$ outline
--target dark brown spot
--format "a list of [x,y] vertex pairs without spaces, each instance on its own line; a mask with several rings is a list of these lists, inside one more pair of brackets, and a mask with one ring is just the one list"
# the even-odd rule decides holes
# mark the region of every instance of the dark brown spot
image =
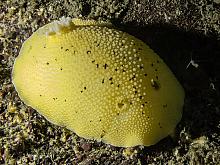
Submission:
[[165,104],[164,103],[163,108],[167,108],[167,106],[169,105]]
[[159,83],[159,82],[152,79],[151,80],[151,85],[154,89],[158,90],[160,88]]
[[158,124],[161,129],[162,127],[160,123],[160,121]]
[[105,68],[103,69],[107,69],[108,65],[106,64],[102,66]]
[[124,105],[124,103],[118,103],[118,108],[122,108]]
[[103,138],[106,133],[105,130],[102,130],[101,136],[99,137]]

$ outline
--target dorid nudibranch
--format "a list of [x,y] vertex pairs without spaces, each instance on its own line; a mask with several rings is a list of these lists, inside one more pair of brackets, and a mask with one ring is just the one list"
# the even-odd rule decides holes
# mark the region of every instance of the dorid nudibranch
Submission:
[[107,23],[90,20],[89,21],[77,19],[64,18],[60,21],[56,21],[46,25],[35,32],[23,45],[19,55],[16,59],[13,68],[12,80],[21,99],[28,105],[35,109],[50,121],[58,125],[64,126],[76,132],[79,136],[90,139],[94,139],[117,146],[128,147],[139,145],[149,146],[154,144],[163,138],[172,133],[182,116],[182,109],[184,101],[184,90],[168,67],[158,55],[144,43],[138,39],[126,33],[113,28]]

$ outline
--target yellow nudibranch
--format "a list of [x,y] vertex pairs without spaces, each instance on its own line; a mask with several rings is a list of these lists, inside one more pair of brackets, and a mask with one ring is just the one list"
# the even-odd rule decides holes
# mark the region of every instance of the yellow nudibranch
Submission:
[[159,56],[142,41],[126,33],[113,28],[109,23],[76,19],[65,18],[48,24],[39,29],[28,39],[24,43],[19,55],[16,59],[13,68],[12,79],[20,98],[28,105],[32,107],[54,124],[66,127],[74,132],[83,138],[92,139],[116,146],[129,147],[140,145],[148,146],[156,143],[173,132],[182,115],[182,111],[184,100],[184,90],[171,71]]

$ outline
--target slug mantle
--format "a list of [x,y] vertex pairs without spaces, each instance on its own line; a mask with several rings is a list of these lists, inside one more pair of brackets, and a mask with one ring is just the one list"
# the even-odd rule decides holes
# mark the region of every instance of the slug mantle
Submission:
[[113,28],[109,23],[77,19],[63,18],[59,21],[55,21],[46,25],[39,29],[28,39],[24,43],[19,55],[16,59],[13,67],[12,80],[21,99],[28,105],[34,108],[51,122],[58,125],[67,127],[80,136],[89,139],[93,139],[107,143],[115,146],[128,147],[139,145],[149,146],[156,143],[173,132],[182,115],[182,109],[184,101],[184,90],[171,71],[163,61],[150,47],[140,40],[126,33]]

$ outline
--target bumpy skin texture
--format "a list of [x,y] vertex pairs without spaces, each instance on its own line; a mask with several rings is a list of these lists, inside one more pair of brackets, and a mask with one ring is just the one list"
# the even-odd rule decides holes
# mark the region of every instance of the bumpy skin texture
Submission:
[[[129,147],[139,145],[149,146],[154,144],[171,133],[175,128],[181,118],[184,99],[184,93],[183,89],[170,70],[159,56],[154,53],[147,45],[138,39],[128,34],[109,27],[103,24],[78,20],[72,20],[64,25],[62,22],[51,23],[41,28],[36,32],[24,43],[20,53],[15,62],[13,69],[12,79],[20,97],[25,103],[35,109],[53,123],[63,126],[75,131],[79,136],[90,139],[102,140],[103,142],[118,146]],[[56,30],[52,29],[57,26]]]

